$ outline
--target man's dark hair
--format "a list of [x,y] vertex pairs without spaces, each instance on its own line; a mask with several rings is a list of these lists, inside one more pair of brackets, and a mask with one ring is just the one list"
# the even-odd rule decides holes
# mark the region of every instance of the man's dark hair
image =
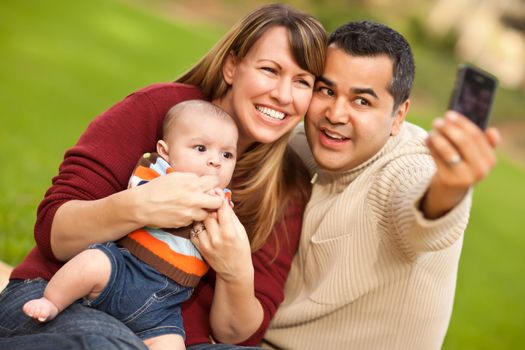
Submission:
[[351,22],[336,29],[328,38],[328,44],[335,44],[336,46],[352,56],[372,56],[387,55],[393,62],[393,77],[390,86],[386,87],[394,99],[394,111],[405,101],[409,98],[413,83],[415,72],[415,67],[413,55],[409,44],[405,38],[399,33],[385,25],[369,21],[360,21],[358,22]]

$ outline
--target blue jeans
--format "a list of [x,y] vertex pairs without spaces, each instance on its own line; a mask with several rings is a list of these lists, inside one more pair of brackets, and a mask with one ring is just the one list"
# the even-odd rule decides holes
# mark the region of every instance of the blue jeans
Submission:
[[[120,350],[147,349],[143,342],[132,331],[119,321],[104,312],[75,303],[63,311],[54,319],[50,322],[41,324],[26,316],[21,309],[28,300],[42,297],[47,281],[41,279],[20,281],[11,281],[0,295],[0,349],[37,350],[73,349],[78,350]],[[256,350],[262,348],[254,347],[246,347],[224,344],[197,344],[187,347],[187,350]]]
[[72,305],[61,313],[51,322],[41,324],[26,316],[22,310],[23,305],[29,300],[42,297],[47,281],[40,279],[23,281],[11,281],[0,295],[0,349],[34,350],[39,349],[91,349],[95,350],[104,349],[112,350],[121,349],[138,349],[145,350],[146,346],[130,329],[114,318],[101,311],[86,307],[78,303]]
[[240,346],[225,344],[213,344],[203,343],[205,344],[200,344],[192,345],[187,347],[187,350],[250,350],[248,349],[255,350],[263,350],[262,348],[256,347],[248,347]]
[[122,322],[143,340],[154,337],[169,334],[177,334],[185,339],[181,311],[181,304],[191,296],[193,288],[184,287],[168,278],[130,253],[128,249],[117,246],[114,242],[108,242],[104,244],[93,244],[90,248],[99,250],[106,254],[111,264],[111,272],[110,279],[96,300],[83,302],[94,308],[105,312]]

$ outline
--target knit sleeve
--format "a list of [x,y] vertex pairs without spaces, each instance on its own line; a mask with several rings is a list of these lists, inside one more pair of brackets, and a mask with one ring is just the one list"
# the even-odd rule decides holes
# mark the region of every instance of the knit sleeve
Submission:
[[435,251],[447,248],[456,242],[463,234],[468,222],[471,200],[471,190],[460,203],[445,215],[435,220],[426,219],[419,208],[420,202],[427,189],[431,179],[435,172],[435,164],[431,156],[427,154],[413,154],[397,158],[389,163],[382,171],[372,192],[377,202],[382,202],[382,214],[376,208],[375,212],[382,217],[381,221],[389,227],[389,231],[393,233],[401,248],[409,257],[413,258],[423,252]]
[[48,259],[55,260],[50,246],[50,232],[52,223],[57,210],[64,203],[71,200],[93,200],[103,198],[126,188],[129,177],[137,161],[143,153],[155,149],[156,140],[161,136],[161,127],[164,116],[171,106],[183,100],[193,98],[203,98],[197,88],[169,83],[152,85],[130,95],[94,119],[75,145],[65,153],[64,159],[59,168],[59,174],[52,179],[52,185],[47,191],[38,208],[35,229],[35,239],[40,250]]

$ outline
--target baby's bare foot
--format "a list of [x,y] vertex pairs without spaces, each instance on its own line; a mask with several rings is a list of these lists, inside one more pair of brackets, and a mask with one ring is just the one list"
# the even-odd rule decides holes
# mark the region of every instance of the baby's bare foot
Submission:
[[25,314],[41,322],[45,322],[50,321],[55,318],[58,313],[58,308],[50,301],[44,297],[38,299],[34,299],[29,301],[23,306],[23,310]]

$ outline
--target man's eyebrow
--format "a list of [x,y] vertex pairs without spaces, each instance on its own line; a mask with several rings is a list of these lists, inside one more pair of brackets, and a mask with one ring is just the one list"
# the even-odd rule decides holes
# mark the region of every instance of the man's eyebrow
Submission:
[[325,84],[326,85],[331,87],[335,85],[335,83],[327,78],[323,76],[318,76],[316,80]]
[[[377,94],[372,88],[356,87],[350,89],[352,93],[357,94],[367,94],[379,99],[378,95]],[[324,76],[319,76],[316,80],[316,82],[320,82],[330,87],[332,87],[336,85],[333,81]]]
[[367,94],[372,96],[376,98],[376,99],[380,99],[379,98],[375,91],[371,88],[361,88],[357,87],[355,88],[351,88],[351,91],[355,94]]

